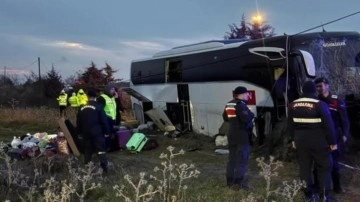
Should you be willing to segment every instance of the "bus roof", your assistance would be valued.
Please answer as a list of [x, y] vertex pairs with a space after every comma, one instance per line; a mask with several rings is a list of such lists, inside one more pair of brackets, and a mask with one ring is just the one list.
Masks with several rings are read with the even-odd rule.
[[214, 40], [198, 43], [181, 46], [175, 47], [169, 50], [163, 51], [156, 53], [151, 57], [137, 60], [132, 61], [134, 62], [144, 61], [163, 58], [169, 57], [173, 57], [191, 54], [210, 51], [232, 48], [238, 47], [248, 41], [248, 40], [231, 39], [229, 40]]
[[[138, 62], [159, 59], [164, 58], [175, 57], [197, 53], [213, 51], [226, 49], [239, 47], [241, 45], [248, 42], [255, 42], [259, 40], [264, 40], [264, 39], [251, 40], [245, 39], [230, 39], [226, 40], [213, 40], [192, 44], [181, 46], [175, 47], [169, 50], [161, 51], [148, 58], [136, 59], [131, 62]], [[359, 32], [313, 32], [315, 33], [310, 33], [295, 35], [289, 35], [290, 37], [303, 38], [314, 38], [322, 36], [330, 36], [354, 35], [359, 35]], [[285, 39], [288, 35], [282, 35], [266, 38], [265, 40], [274, 40]]]

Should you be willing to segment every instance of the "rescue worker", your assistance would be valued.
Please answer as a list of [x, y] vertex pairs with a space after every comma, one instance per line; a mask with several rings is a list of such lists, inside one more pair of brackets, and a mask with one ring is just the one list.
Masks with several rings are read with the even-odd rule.
[[75, 92], [74, 91], [68, 100], [71, 107], [75, 108], [79, 107], [79, 100]]
[[245, 177], [247, 170], [249, 157], [250, 155], [252, 142], [251, 138], [253, 125], [254, 115], [247, 106], [247, 102], [250, 96], [248, 91], [244, 86], [240, 86], [234, 89], [233, 94], [234, 99], [228, 102], [225, 107], [223, 115], [223, 119], [229, 123], [228, 139], [229, 155], [229, 160], [227, 165], [226, 176], [227, 183], [228, 187], [234, 190], [242, 189], [249, 190]]
[[89, 99], [89, 103], [81, 107], [77, 115], [77, 127], [78, 133], [82, 135], [83, 139], [84, 153], [84, 160], [85, 164], [90, 163], [93, 153], [97, 154], [100, 160], [101, 166], [104, 173], [108, 172], [108, 160], [106, 155], [106, 151], [105, 138], [109, 135], [110, 131], [107, 122], [105, 113], [103, 108], [100, 104], [96, 102], [96, 93], [93, 91], [88, 91]]
[[320, 199], [324, 201], [332, 201], [328, 191], [325, 189], [327, 176], [330, 174], [331, 168], [331, 156], [330, 151], [336, 150], [336, 144], [334, 126], [329, 109], [326, 103], [317, 99], [316, 95], [316, 88], [314, 82], [310, 81], [306, 81], [302, 87], [303, 97], [295, 100], [289, 105], [288, 127], [291, 137], [293, 149], [296, 149], [298, 157], [300, 170], [299, 171], [300, 178], [307, 183], [307, 187], [305, 191], [306, 196], [311, 200], [315, 196], [311, 187], [311, 169], [314, 161], [317, 169], [317, 172], [319, 184], [319, 191]]
[[79, 89], [78, 94], [77, 92], [77, 96], [79, 101], [79, 106], [81, 106], [86, 105], [88, 101], [88, 97], [85, 93], [83, 89]]
[[116, 118], [116, 102], [114, 97], [115, 93], [115, 87], [111, 85], [110, 85], [105, 88], [103, 93], [97, 98], [97, 100], [104, 108], [106, 116], [107, 115], [109, 122], [109, 124], [110, 128], [113, 128]]
[[116, 125], [120, 126], [121, 124], [121, 113], [124, 113], [125, 109], [121, 102], [121, 97], [122, 99], [120, 92], [121, 91], [115, 88], [114, 98], [116, 103], [116, 110], [117, 108], [116, 112], [115, 125]]
[[62, 90], [61, 91], [59, 97], [57, 99], [59, 107], [60, 117], [62, 117], [66, 115], [67, 99], [68, 101], [67, 96], [67, 94], [64, 89]]
[[115, 87], [112, 85], [107, 85], [102, 94], [97, 98], [97, 102], [101, 104], [103, 106], [105, 113], [107, 116], [108, 128], [109, 126], [110, 132], [110, 136], [106, 139], [107, 145], [107, 150], [110, 150], [111, 140], [113, 137], [115, 121], [116, 121], [116, 102], [114, 97], [115, 93]]
[[[346, 142], [349, 136], [350, 132], [350, 126], [347, 114], [345, 102], [336, 95], [332, 94], [329, 89], [329, 80], [323, 77], [320, 77], [315, 80], [316, 87], [318, 91], [319, 95], [319, 99], [323, 101], [328, 104], [334, 124], [335, 128], [335, 139], [338, 146], [337, 150], [331, 153], [333, 161], [331, 174], [331, 178], [333, 183], [333, 191], [337, 193], [343, 193], [345, 192], [341, 185], [340, 178], [340, 172], [339, 159], [340, 153], [342, 148], [341, 145]], [[330, 189], [331, 185], [331, 180], [328, 180], [329, 185], [328, 186]]]

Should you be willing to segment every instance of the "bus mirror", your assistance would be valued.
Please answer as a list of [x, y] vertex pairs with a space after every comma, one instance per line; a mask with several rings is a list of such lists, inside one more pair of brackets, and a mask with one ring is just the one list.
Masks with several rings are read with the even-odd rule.
[[314, 77], [312, 78], [316, 77], [315, 65], [313, 57], [309, 52], [301, 50], [299, 50], [300, 54], [300, 55], [305, 66], [306, 72], [309, 77]]

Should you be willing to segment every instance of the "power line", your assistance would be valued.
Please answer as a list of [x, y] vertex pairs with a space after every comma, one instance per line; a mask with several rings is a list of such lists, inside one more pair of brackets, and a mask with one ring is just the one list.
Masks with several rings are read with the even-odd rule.
[[41, 63], [45, 68], [47, 72], [49, 72], [49, 68], [48, 67], [43, 60], [42, 58]]
[[23, 70], [33, 65], [37, 62], [37, 59], [35, 60], [31, 63], [30, 64], [25, 66], [19, 69]]
[[11, 71], [12, 70], [17, 70], [21, 71], [24, 70], [33, 65], [37, 62], [37, 59], [27, 65], [24, 66], [20, 68], [15, 68], [17, 67], [13, 68], [6, 68]]
[[21, 68], [18, 68], [16, 69], [23, 70], [33, 65], [37, 62], [37, 59], [35, 60], [29, 64]]
[[360, 11], [355, 12], [353, 13], [339, 18], [328, 22], [315, 27], [311, 28], [308, 29], [298, 33], [294, 35], [294, 36], [310, 31], [324, 26], [325, 25], [331, 24], [333, 23], [344, 19], [358, 14], [360, 13]]

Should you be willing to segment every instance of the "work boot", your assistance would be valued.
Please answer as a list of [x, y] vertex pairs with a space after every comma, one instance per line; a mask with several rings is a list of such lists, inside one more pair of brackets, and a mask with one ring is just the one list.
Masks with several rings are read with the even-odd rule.
[[313, 194], [310, 196], [305, 197], [307, 198], [306, 202], [319, 202], [320, 200], [319, 195], [315, 194]]
[[248, 184], [248, 180], [245, 178], [244, 177], [241, 183], [241, 189], [245, 191], [250, 191], [250, 188]]
[[333, 181], [333, 191], [338, 194], [342, 194], [346, 192], [345, 191], [344, 188], [343, 190], [340, 182], [340, 174], [338, 173], [333, 173], [332, 177]]
[[314, 194], [313, 193], [310, 188], [302, 188], [302, 191], [304, 195], [306, 200], [304, 201], [311, 202], [318, 202], [319, 200], [319, 196]]
[[235, 184], [228, 187], [230, 188], [230, 189], [234, 191], [239, 191], [241, 187], [239, 186], [241, 185], [237, 185]]
[[345, 194], [346, 192], [347, 191], [340, 187], [338, 188], [334, 188], [333, 191], [337, 194]]
[[325, 194], [321, 193], [320, 194], [320, 202], [338, 202], [338, 200], [337, 200], [333, 197], [330, 195], [328, 191], [326, 191]]
[[328, 196], [324, 198], [321, 198], [320, 196], [320, 202], [340, 202], [333, 197], [329, 196]]
[[250, 191], [250, 188], [247, 183], [243, 183], [242, 185], [241, 183], [241, 189], [245, 191]]
[[107, 174], [108, 172], [108, 164], [106, 163], [102, 163], [100, 164], [103, 171], [103, 174]]
[[230, 187], [233, 183], [233, 179], [232, 178], [228, 178], [226, 179], [227, 181], [227, 186]]

